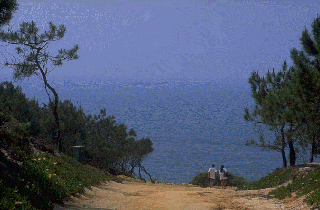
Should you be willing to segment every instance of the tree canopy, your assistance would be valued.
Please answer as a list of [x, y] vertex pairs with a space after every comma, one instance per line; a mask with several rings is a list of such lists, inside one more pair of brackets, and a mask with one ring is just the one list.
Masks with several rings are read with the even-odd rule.
[[12, 18], [13, 17], [13, 13], [18, 9], [18, 5], [16, 0], [1, 0], [0, 3], [0, 27], [4, 25], [9, 23], [9, 22]]
[[[73, 157], [73, 146], [80, 145], [84, 146], [83, 157], [80, 161], [105, 170], [114, 174], [124, 174], [132, 176], [136, 173], [135, 169], [138, 168], [143, 170], [147, 173], [142, 165], [143, 160], [153, 151], [153, 142], [148, 138], [137, 139], [137, 132], [133, 129], [128, 129], [126, 125], [122, 123], [117, 123], [115, 116], [107, 116], [105, 109], [100, 110], [100, 113], [96, 115], [85, 114], [83, 109], [74, 105], [69, 99], [59, 103], [59, 112], [61, 128], [61, 136], [64, 140], [61, 145], [61, 149], [63, 153]], [[48, 106], [39, 106], [38, 102], [34, 99], [30, 100], [22, 93], [22, 88], [14, 86], [12, 82], [4, 82], [0, 84], [0, 147], [13, 147], [20, 151], [19, 147], [25, 146], [32, 138], [43, 143], [46, 148], [50, 149], [52, 142], [49, 138], [54, 128], [54, 117], [52, 112]]]
[[[49, 22], [49, 30], [40, 34], [39, 29], [34, 21], [30, 22], [24, 22], [20, 25], [20, 29], [16, 31], [11, 31], [9, 28], [7, 32], [3, 30], [0, 31], [0, 40], [10, 44], [16, 46], [16, 56], [10, 61], [6, 60], [5, 66], [12, 68], [14, 71], [14, 80], [20, 80], [35, 75], [41, 78], [43, 82], [49, 98], [50, 103], [49, 104], [52, 109], [53, 115], [55, 119], [52, 138], [56, 145], [57, 150], [61, 151], [61, 141], [59, 119], [58, 109], [59, 101], [59, 96], [55, 89], [48, 82], [47, 75], [56, 67], [62, 65], [65, 60], [72, 60], [80, 58], [77, 53], [80, 46], [76, 45], [69, 50], [64, 49], [60, 49], [55, 56], [50, 53], [48, 49], [48, 45], [63, 38], [66, 32], [65, 26], [61, 25], [58, 27], [51, 22]], [[52, 69], [48, 69], [49, 61], [53, 65]], [[54, 95], [52, 100], [47, 88]]]
[[250, 82], [252, 96], [255, 102], [255, 107], [251, 114], [246, 107], [244, 118], [248, 121], [264, 124], [271, 130], [276, 131], [273, 142], [266, 143], [262, 135], [260, 137], [260, 143], [253, 140], [247, 142], [248, 145], [253, 145], [265, 148], [281, 151], [283, 160], [284, 168], [286, 165], [285, 147], [289, 146], [290, 165], [295, 165], [297, 146], [305, 150], [311, 147], [310, 158], [311, 163], [315, 154], [319, 154], [320, 138], [320, 134], [319, 130], [320, 124], [320, 60], [320, 18], [318, 17], [312, 22], [312, 36], [306, 28], [303, 32], [300, 39], [303, 49], [300, 51], [294, 48], [290, 52], [294, 65], [288, 69], [285, 61], [281, 70], [277, 72], [273, 71], [268, 73], [262, 77], [255, 70], [251, 75], [248, 81]]

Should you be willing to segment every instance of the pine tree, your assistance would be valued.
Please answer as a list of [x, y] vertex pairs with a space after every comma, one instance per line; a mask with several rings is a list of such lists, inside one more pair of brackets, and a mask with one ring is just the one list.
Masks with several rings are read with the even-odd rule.
[[259, 143], [253, 140], [247, 142], [247, 145], [252, 145], [267, 149], [275, 150], [281, 152], [283, 161], [283, 166], [286, 167], [287, 163], [285, 152], [286, 146], [289, 146], [289, 151], [290, 165], [295, 165], [296, 155], [294, 145], [294, 134], [296, 125], [292, 114], [293, 110], [293, 106], [298, 102], [294, 100], [295, 97], [290, 87], [293, 80], [292, 73], [293, 75], [293, 68], [287, 69], [287, 64], [285, 60], [282, 68], [279, 72], [275, 73], [274, 68], [272, 72], [269, 71], [263, 78], [259, 76], [258, 72], [253, 72], [249, 80], [251, 87], [252, 96], [256, 102], [255, 108], [251, 114], [247, 107], [244, 114], [245, 120], [266, 125], [269, 129], [275, 133], [275, 137], [274, 142], [266, 143], [263, 135], [260, 135]]
[[12, 18], [13, 13], [17, 10], [18, 5], [16, 0], [1, 0], [0, 3], [0, 27], [4, 25], [9, 23], [9, 22]]
[[298, 83], [300, 90], [298, 97], [303, 99], [303, 108], [302, 113], [299, 117], [299, 121], [303, 130], [304, 135], [308, 136], [308, 141], [311, 145], [310, 162], [313, 162], [314, 155], [319, 154], [320, 144], [320, 134], [319, 130], [320, 124], [320, 117], [319, 113], [320, 107], [320, 61], [320, 19], [318, 16], [313, 22], [311, 26], [313, 38], [306, 28], [302, 33], [300, 40], [303, 50], [298, 51], [297, 49], [293, 48], [291, 51], [291, 57], [294, 63], [294, 67], [298, 78]]
[[[61, 143], [59, 119], [58, 111], [59, 97], [56, 91], [48, 82], [47, 75], [53, 70], [48, 68], [48, 63], [51, 62], [54, 67], [61, 66], [64, 61], [78, 59], [77, 52], [79, 48], [77, 44], [71, 50], [60, 49], [56, 56], [51, 55], [48, 50], [48, 45], [52, 42], [57, 41], [63, 38], [66, 32], [66, 29], [64, 25], [56, 26], [51, 22], [49, 22], [49, 30], [41, 34], [38, 33], [40, 29], [36, 26], [36, 22], [23, 22], [20, 26], [20, 30], [14, 32], [9, 29], [8, 32], [0, 31], [0, 40], [7, 43], [17, 46], [16, 51], [17, 56], [10, 62], [6, 61], [5, 65], [14, 69], [14, 80], [20, 80], [35, 75], [40, 77], [42, 80], [49, 98], [50, 103], [55, 120], [52, 139], [55, 143], [58, 150], [61, 151]], [[47, 89], [49, 89], [53, 95], [53, 100], [51, 97]]]

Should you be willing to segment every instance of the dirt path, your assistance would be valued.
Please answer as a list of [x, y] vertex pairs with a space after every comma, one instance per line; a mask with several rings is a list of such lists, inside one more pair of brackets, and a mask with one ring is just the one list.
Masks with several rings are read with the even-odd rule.
[[311, 209], [307, 205], [303, 203], [302, 198], [298, 199], [294, 198], [289, 200], [282, 201], [266, 196], [271, 189], [244, 191], [236, 191], [232, 188], [222, 189], [218, 187], [210, 188], [203, 188], [185, 185], [180, 185], [160, 183], [154, 184], [149, 182], [145, 183], [131, 180], [122, 183], [110, 182], [105, 182], [98, 187], [94, 187], [90, 190], [86, 189], [85, 194], [80, 196], [79, 198], [75, 197], [67, 204], [65, 209], [91, 209], [144, 210], [154, 209], [159, 210], [194, 210], [239, 209], [245, 210], [254, 209], [264, 210], [269, 209]]

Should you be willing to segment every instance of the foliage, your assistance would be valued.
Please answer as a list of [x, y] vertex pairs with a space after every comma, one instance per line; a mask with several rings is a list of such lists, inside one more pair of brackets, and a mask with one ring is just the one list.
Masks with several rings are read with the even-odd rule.
[[9, 188], [4, 186], [2, 182], [4, 181], [0, 180], [0, 209], [4, 209], [2, 210], [9, 209], [17, 209], [32, 210], [36, 210], [36, 208], [32, 207], [32, 206], [28, 200], [28, 196], [24, 196], [17, 192], [17, 188]]
[[300, 40], [302, 46], [302, 50], [298, 50], [294, 48], [290, 51], [292, 61], [294, 65], [287, 70], [286, 61], [279, 72], [268, 72], [266, 76], [262, 77], [257, 72], [253, 72], [249, 79], [252, 95], [256, 104], [254, 111], [251, 114], [246, 107], [244, 116], [247, 121], [251, 121], [257, 123], [262, 123], [276, 132], [276, 137], [270, 145], [261, 140], [260, 144], [255, 141], [249, 141], [248, 145], [258, 146], [281, 151], [284, 165], [286, 168], [286, 157], [284, 148], [288, 145], [290, 154], [290, 165], [295, 165], [296, 157], [296, 147], [298, 146], [304, 150], [311, 149], [310, 154], [310, 162], [313, 162], [314, 156], [320, 153], [320, 133], [318, 132], [320, 124], [320, 60], [320, 41], [319, 37], [320, 31], [320, 19], [318, 16], [311, 25], [311, 34], [306, 28], [302, 33]]
[[[77, 53], [79, 46], [75, 45], [71, 50], [60, 49], [56, 56], [51, 55], [48, 50], [49, 43], [60, 40], [64, 37], [66, 30], [65, 25], [56, 26], [51, 22], [49, 22], [49, 30], [41, 34], [38, 33], [39, 29], [34, 21], [29, 22], [24, 22], [20, 25], [20, 29], [15, 32], [8, 28], [8, 32], [0, 31], [0, 41], [13, 45], [16, 45], [16, 57], [10, 61], [6, 61], [5, 66], [10, 67], [14, 70], [14, 79], [19, 80], [35, 75], [41, 78], [45, 86], [50, 102], [49, 104], [52, 109], [52, 112], [55, 120], [54, 122], [52, 138], [55, 143], [58, 150], [61, 151], [61, 140], [58, 109], [59, 99], [58, 92], [49, 84], [47, 79], [48, 73], [53, 70], [48, 69], [49, 61], [55, 67], [61, 66], [65, 60], [72, 60], [80, 58]], [[48, 88], [53, 95], [54, 99], [52, 100], [50, 95], [47, 90]]]
[[[36, 141], [45, 142], [52, 130], [53, 115], [48, 106], [40, 107], [37, 101], [27, 99], [19, 87], [14, 87], [13, 83], [5, 82], [0, 84], [0, 133], [0, 193], [5, 192], [5, 196], [1, 196], [0, 209], [34, 209], [50, 209], [53, 203], [60, 203], [70, 195], [81, 193], [83, 189], [104, 180], [112, 180], [121, 182], [121, 180], [108, 172], [112, 171], [116, 174], [122, 174], [133, 175], [135, 166], [144, 169], [141, 163], [148, 154], [153, 151], [151, 139], [145, 138], [136, 140], [136, 132], [132, 129], [128, 130], [124, 124], [118, 124], [114, 116], [106, 117], [105, 109], [98, 115], [86, 115], [81, 108], [76, 107], [71, 101], [60, 102], [60, 119], [64, 141], [63, 148], [67, 155], [61, 154], [62, 158], [45, 153], [34, 155], [29, 143]], [[81, 143], [86, 146], [85, 157], [82, 161], [85, 165], [71, 158], [72, 154], [72, 146]]]
[[130, 176], [134, 175], [134, 168], [140, 167], [141, 163], [146, 156], [153, 151], [152, 142], [149, 138], [144, 138], [136, 141], [136, 133], [132, 128], [127, 132], [127, 127], [123, 124], [118, 124], [113, 116], [106, 117], [106, 112], [103, 108], [98, 115], [92, 116], [88, 116], [88, 121], [87, 128], [89, 128], [86, 134], [87, 138], [83, 140], [87, 150], [87, 162], [94, 166], [107, 169], [111, 174], [122, 174]]
[[[208, 173], [207, 172], [203, 172], [198, 174], [191, 180], [190, 184], [196, 185], [202, 187], [209, 187], [210, 185], [210, 181], [208, 177]], [[229, 172], [228, 171], [229, 177], [228, 175], [227, 186], [239, 187], [244, 185], [245, 183], [245, 179], [241, 177], [235, 175]], [[214, 182], [214, 186], [220, 186], [220, 177], [216, 177], [216, 178]]]
[[[287, 197], [291, 197], [293, 192], [295, 192], [297, 197], [303, 196], [307, 196], [305, 201], [310, 205], [320, 205], [320, 192], [319, 188], [320, 186], [319, 182], [320, 178], [320, 171], [318, 166], [307, 166], [303, 165], [301, 166], [290, 167], [277, 169], [272, 173], [256, 181], [246, 182], [242, 177], [238, 177], [231, 174], [228, 180], [228, 186], [235, 186], [239, 190], [253, 190], [269, 188], [275, 188], [269, 194], [274, 196], [279, 199], [283, 199]], [[197, 174], [190, 183], [191, 184], [203, 187], [209, 187], [209, 181], [208, 177], [207, 172]], [[219, 187], [220, 183], [219, 177], [216, 177], [214, 185]], [[280, 186], [285, 183], [289, 183], [285, 186]], [[307, 170], [307, 173], [302, 171]]]
[[298, 125], [294, 122], [294, 117], [299, 109], [299, 106], [297, 105], [300, 101], [294, 97], [293, 91], [294, 89], [290, 84], [294, 83], [293, 70], [291, 67], [288, 71], [286, 62], [285, 60], [281, 70], [277, 73], [273, 70], [272, 72], [268, 71], [267, 75], [262, 77], [257, 72], [253, 72], [248, 80], [251, 86], [252, 97], [255, 99], [255, 108], [251, 114], [247, 108], [245, 108], [245, 113], [244, 117], [246, 121], [249, 121], [263, 124], [268, 127], [270, 131], [274, 132], [275, 137], [273, 142], [266, 142], [264, 136], [260, 133], [259, 143], [253, 140], [247, 142], [247, 145], [257, 146], [265, 149], [269, 149], [279, 151], [282, 153], [283, 163], [283, 167], [287, 166], [285, 151], [285, 147], [289, 145], [290, 153], [290, 165], [295, 165], [295, 161], [296, 157], [295, 153], [293, 132]]
[[11, 181], [0, 175], [0, 194], [2, 193], [0, 205], [0, 209], [13, 209], [13, 207], [18, 209], [24, 205], [24, 209], [48, 209], [52, 207], [53, 203], [60, 203], [71, 195], [83, 192], [84, 187], [91, 188], [92, 185], [95, 185], [102, 181], [108, 180], [112, 180], [120, 182], [119, 178], [113, 176], [91, 166], [81, 164], [72, 158], [64, 155], [60, 158], [46, 153], [39, 155], [32, 154], [28, 156], [25, 156], [23, 165], [18, 168], [19, 175], [16, 175]]
[[[97, 115], [86, 115], [81, 107], [76, 107], [69, 99], [59, 103], [59, 112], [61, 129], [62, 145], [62, 152], [70, 156], [74, 155], [72, 146], [79, 145], [85, 145], [83, 163], [90, 164], [101, 169], [106, 169], [114, 174], [124, 174], [129, 176], [133, 176], [135, 167], [142, 168], [141, 164], [145, 157], [153, 151], [152, 142], [149, 138], [136, 139], [136, 131], [132, 129], [128, 130], [124, 124], [118, 124], [113, 116], [107, 117], [104, 109]], [[16, 143], [25, 141], [29, 142], [23, 139], [27, 136], [41, 139], [49, 144], [49, 140], [53, 132], [54, 118], [49, 106], [40, 107], [37, 101], [27, 99], [19, 86], [15, 87], [11, 82], [4, 82], [0, 84], [0, 106], [5, 113], [0, 114], [0, 129], [3, 134], [2, 143], [7, 142]]]
[[[302, 165], [299, 166], [277, 169], [272, 173], [258, 180], [259, 181], [248, 182], [243, 185], [239, 185], [238, 188], [240, 190], [253, 190], [269, 188], [275, 188], [269, 194], [274, 196], [279, 199], [283, 199], [287, 197], [291, 197], [294, 191], [297, 197], [306, 196], [306, 202], [310, 205], [316, 205], [320, 204], [320, 191], [319, 189], [320, 171], [318, 166], [308, 166]], [[286, 185], [281, 185], [285, 183], [289, 183]]]
[[320, 19], [318, 16], [311, 25], [312, 30], [311, 35], [307, 29], [303, 31], [300, 39], [303, 49], [300, 51], [294, 48], [290, 51], [294, 66], [295, 72], [298, 78], [299, 90], [295, 96], [301, 98], [303, 106], [302, 113], [298, 116], [297, 120], [300, 124], [300, 134], [304, 137], [305, 141], [304, 143], [311, 145], [311, 149], [310, 162], [314, 161], [313, 160], [313, 156], [320, 153], [320, 135], [318, 131], [320, 124], [319, 109], [320, 111], [320, 95], [319, 97], [320, 89], [320, 62], [319, 58], [320, 52], [320, 42], [319, 38], [320, 28]]
[[243, 185], [238, 187], [239, 189], [246, 190], [251, 190], [260, 189], [271, 188], [279, 185], [284, 183], [289, 180], [292, 176], [292, 172], [290, 168], [286, 168], [282, 169], [278, 169], [276, 170], [272, 173], [258, 180], [259, 181], [248, 182]]
[[292, 182], [285, 186], [280, 187], [273, 190], [269, 193], [279, 199], [283, 199], [287, 197], [291, 197], [292, 192], [296, 192], [296, 196], [299, 197], [305, 195], [307, 195], [306, 202], [310, 205], [320, 204], [320, 195], [319, 190], [320, 170], [319, 169], [312, 171], [308, 172], [305, 176], [302, 176], [296, 179], [293, 179]]
[[12, 18], [13, 13], [17, 10], [18, 5], [16, 0], [1, 0], [0, 3], [0, 27], [4, 25], [9, 23], [9, 22]]
[[[59, 103], [59, 110], [61, 134], [61, 138], [63, 139], [62, 144], [62, 152], [70, 156], [74, 155], [73, 154], [72, 146], [78, 145], [82, 145], [86, 140], [87, 136], [87, 117], [81, 107], [77, 107], [70, 101], [72, 100], [65, 100], [65, 101]], [[52, 116], [46, 119], [51, 119], [52, 122], [53, 120]], [[50, 114], [50, 112], [47, 113]]]

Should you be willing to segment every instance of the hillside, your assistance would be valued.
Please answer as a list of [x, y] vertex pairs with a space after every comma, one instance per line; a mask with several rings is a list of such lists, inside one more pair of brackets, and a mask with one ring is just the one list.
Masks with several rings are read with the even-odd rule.
[[30, 154], [22, 159], [17, 159], [5, 149], [1, 149], [0, 167], [2, 171], [0, 185], [0, 209], [53, 209], [57, 210], [80, 209], [182, 209], [298, 209], [317, 209], [320, 202], [319, 190], [320, 168], [319, 163], [314, 163], [279, 169], [255, 182], [245, 183], [237, 188], [230, 186], [223, 190], [218, 186], [211, 188], [201, 187], [189, 184], [153, 183], [120, 175], [116, 177], [101, 171], [88, 165], [84, 165], [63, 154], [59, 157], [32, 147], [34, 154]]
[[64, 208], [56, 206], [55, 210], [80, 209], [131, 209], [129, 210], [142, 209], [172, 210], [181, 209], [185, 210], [204, 209], [209, 209], [213, 210], [222, 209], [257, 209], [261, 210], [266, 209], [313, 209], [303, 201], [305, 197], [295, 198], [290, 198], [283, 200], [278, 199], [268, 195], [273, 188], [269, 188], [261, 190], [237, 190], [231, 186], [224, 190], [219, 187], [209, 188], [203, 188], [186, 184], [179, 185], [177, 184], [159, 183], [153, 184], [149, 182], [145, 183], [134, 179], [126, 178], [122, 183], [110, 182], [105, 182], [91, 190], [86, 189], [84, 195], [77, 197], [73, 197], [72, 201], [68, 202]]

